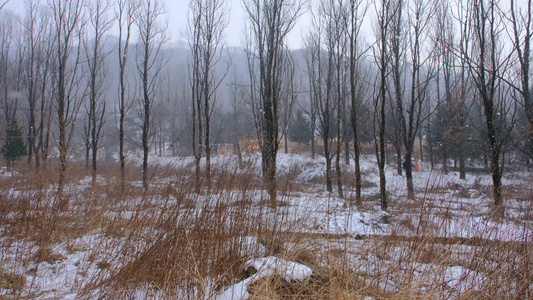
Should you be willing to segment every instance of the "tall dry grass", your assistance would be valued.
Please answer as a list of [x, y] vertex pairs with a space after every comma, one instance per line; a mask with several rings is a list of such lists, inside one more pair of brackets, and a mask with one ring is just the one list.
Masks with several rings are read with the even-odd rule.
[[[157, 168], [153, 170], [149, 189], [143, 190], [135, 169], [131, 169], [125, 189], [121, 192], [119, 174], [114, 166], [104, 167], [95, 183], [90, 183], [90, 172], [80, 164], [69, 165], [66, 194], [70, 205], [66, 211], [56, 211], [54, 204], [56, 177], [52, 176], [53, 166], [36, 173], [32, 168], [20, 167], [16, 176], [0, 178], [0, 282], [5, 296], [29, 298], [43, 296], [38, 280], [25, 280], [39, 273], [40, 268], [64, 261], [69, 253], [82, 253], [72, 289], [81, 298], [131, 299], [136, 298], [183, 299], [212, 299], [224, 288], [250, 275], [243, 268], [245, 261], [252, 258], [271, 255], [302, 263], [312, 268], [314, 275], [303, 281], [286, 282], [281, 276], [270, 276], [254, 282], [249, 288], [251, 299], [361, 299], [367, 297], [383, 299], [529, 299], [533, 288], [533, 252], [528, 222], [523, 223], [523, 234], [518, 240], [505, 242], [492, 240], [459, 238], [451, 233], [443, 235], [453, 214], [443, 218], [441, 210], [433, 212], [432, 197], [446, 193], [433, 191], [415, 205], [417, 222], [394, 220], [390, 235], [354, 237], [346, 234], [328, 234], [297, 231], [289, 222], [289, 208], [283, 198], [277, 212], [269, 209], [267, 195], [261, 202], [261, 180], [252, 169], [245, 171], [227, 165], [214, 170], [214, 182], [199, 194], [194, 193], [193, 173], [187, 169]], [[281, 194], [288, 197], [301, 188], [294, 170], [281, 179]], [[402, 211], [401, 204], [391, 204], [391, 211]], [[407, 226], [411, 228], [411, 235], [402, 234]], [[530, 209], [525, 219], [532, 220]], [[365, 201], [366, 209], [374, 205]]]

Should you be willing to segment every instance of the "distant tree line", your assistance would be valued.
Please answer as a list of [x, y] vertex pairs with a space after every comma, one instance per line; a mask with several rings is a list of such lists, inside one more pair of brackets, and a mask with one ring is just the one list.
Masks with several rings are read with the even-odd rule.
[[[494, 205], [499, 211], [503, 206], [502, 177], [510, 154], [529, 163], [533, 158], [533, 104], [530, 79], [531, 69], [532, 1], [463, 0], [458, 2], [429, 0], [323, 0], [312, 2], [297, 0], [242, 0], [248, 19], [241, 49], [227, 47], [224, 39], [230, 11], [224, 0], [190, 0], [187, 18], [188, 49], [181, 52], [169, 46], [167, 27], [160, 17], [166, 12], [161, 0], [26, 0], [23, 16], [0, 8], [0, 95], [1, 121], [8, 135], [2, 153], [11, 162], [27, 153], [27, 162], [40, 171], [56, 148], [59, 162], [57, 208], [67, 207], [69, 201], [63, 197], [64, 178], [69, 158], [73, 152], [82, 152], [94, 182], [97, 176], [97, 163], [104, 156], [116, 156], [120, 164], [122, 188], [125, 183], [128, 152], [142, 151], [143, 187], [149, 187], [149, 154], [193, 155], [195, 159], [197, 193], [204, 186], [209, 190], [211, 179], [211, 157], [217, 144], [230, 143], [240, 158], [243, 138], [259, 140], [264, 184], [273, 208], [277, 206], [276, 159], [282, 144], [287, 153], [289, 141], [308, 144], [314, 158], [319, 148], [326, 161], [326, 189], [345, 198], [345, 185], [355, 185], [354, 204], [362, 205], [361, 149], [373, 149], [379, 171], [381, 208], [387, 210], [386, 172], [387, 148], [394, 148], [396, 173], [405, 174], [407, 198], [415, 198], [411, 160], [415, 158], [415, 149], [420, 149], [420, 159], [447, 172], [451, 161], [464, 180], [469, 160], [482, 162], [492, 175]], [[313, 24], [303, 38], [303, 50], [288, 49], [287, 36], [303, 14], [309, 14]], [[356, 181], [347, 183], [342, 171], [353, 162]], [[23, 132], [25, 150], [13, 142], [19, 124]], [[178, 65], [170, 63], [177, 53], [186, 58]], [[109, 37], [114, 27], [119, 38]]]

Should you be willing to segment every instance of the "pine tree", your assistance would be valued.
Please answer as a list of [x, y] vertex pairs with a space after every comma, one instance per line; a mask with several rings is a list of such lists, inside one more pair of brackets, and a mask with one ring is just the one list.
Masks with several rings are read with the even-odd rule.
[[313, 129], [310, 121], [304, 114], [301, 110], [298, 110], [292, 121], [290, 122], [288, 130], [288, 135], [291, 141], [302, 143], [306, 143], [310, 142], [313, 137]]
[[7, 161], [11, 163], [11, 169], [14, 165], [14, 161], [19, 159], [23, 156], [28, 154], [22, 137], [22, 133], [15, 120], [11, 123], [7, 128], [6, 133], [6, 141], [1, 150], [2, 155]]

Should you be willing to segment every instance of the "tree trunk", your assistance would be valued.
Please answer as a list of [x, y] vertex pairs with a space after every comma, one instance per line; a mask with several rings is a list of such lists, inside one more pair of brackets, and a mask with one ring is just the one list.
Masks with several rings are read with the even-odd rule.
[[[120, 110], [119, 133], [119, 149], [120, 169], [121, 179], [120, 184], [122, 194], [125, 190], [125, 163], [124, 140], [124, 126], [125, 112], [123, 108], [124, 104], [123, 103]], [[125, 90], [121, 90], [121, 99], [124, 99], [124, 91]], [[123, 83], [121, 79], [121, 89], [122, 89]]]
[[284, 153], [287, 154], [289, 153], [288, 150], [289, 152], [288, 147], [288, 140], [287, 133], [286, 131], [288, 130], [285, 130], [284, 137]]
[[[344, 143], [345, 165], [349, 166], [350, 164], [350, 139], [348, 136], [348, 122], [346, 114], [347, 114], [346, 107], [346, 101], [342, 99], [342, 126], [343, 136], [345, 140]], [[343, 93], [342, 98], [346, 97], [345, 93]]]
[[493, 190], [494, 204], [496, 208], [501, 208], [503, 214], [503, 206], [502, 183], [502, 173], [500, 167], [499, 150], [494, 150], [491, 156], [491, 165], [493, 185]]
[[201, 157], [202, 156], [196, 155], [195, 160], [195, 191], [198, 195], [200, 193], [201, 189], [201, 170], [200, 165], [201, 161]]
[[89, 141], [86, 140], [85, 145], [85, 168], [87, 169], [89, 168], [90, 160], [90, 153], [91, 147]]
[[[144, 116], [142, 134], [143, 157], [142, 176], [143, 187], [146, 191], [148, 187], [148, 167], [149, 145], [149, 140], [150, 110], [150, 104], [148, 98], [148, 91], [146, 86], [144, 96], [145, 96], [144, 105]], [[145, 82], [147, 82], [147, 78], [146, 80]]]
[[267, 148], [266, 154], [265, 163], [266, 171], [264, 179], [266, 189], [269, 194], [270, 198], [270, 207], [276, 210], [277, 206], [277, 192], [276, 169], [276, 147], [270, 142], [272, 141], [268, 139], [264, 141], [264, 147]]
[[461, 179], [465, 180], [466, 178], [466, 172], [465, 159], [463, 154], [461, 153], [459, 156], [459, 179]]
[[406, 164], [406, 173], [407, 193], [407, 198], [412, 200], [415, 199], [414, 189], [413, 182], [412, 166], [411, 162], [412, 158], [412, 148], [408, 148], [410, 149], [406, 149], [406, 153], [405, 158], [407, 163]]
[[93, 137], [94, 137], [93, 141], [92, 152], [92, 181], [94, 184], [96, 180], [97, 168], [97, 155], [96, 134], [97, 133], [93, 132]]
[[423, 143], [422, 132], [419, 128], [418, 137], [419, 135], [419, 140], [420, 156], [420, 161], [423, 161], [424, 160], [423, 147]]
[[447, 155], [448, 154], [444, 153], [443, 161], [442, 165], [443, 163], [442, 170], [443, 174], [447, 175], [448, 174], [447, 161], [448, 160]]
[[316, 158], [316, 152], [315, 137], [316, 119], [316, 117], [312, 117], [311, 126], [312, 126], [311, 151], [311, 156], [313, 160]]
[[[66, 135], [66, 127], [64, 118], [60, 118], [59, 123], [60, 138], [59, 145], [59, 176], [57, 194], [57, 208], [62, 211], [68, 209], [68, 202], [64, 197], [64, 193], [65, 175], [67, 163]], [[60, 116], [64, 116], [63, 113], [63, 105], [59, 104]]]
[[342, 176], [340, 163], [340, 159], [341, 153], [340, 149], [342, 146], [339, 142], [337, 146], [336, 160], [335, 164], [336, 172], [337, 183], [338, 193], [339, 198], [344, 198], [343, 188], [342, 183]]
[[[397, 139], [395, 143], [396, 156], [397, 174], [401, 177], [403, 173], [402, 168], [402, 164], [401, 145], [401, 133], [400, 136], [397, 129], [396, 134], [397, 134], [396, 139]], [[400, 127], [398, 126], [397, 126], [398, 128]], [[410, 163], [409, 160], [408, 163]]]
[[[378, 165], [380, 180], [380, 189], [381, 209], [385, 211], [388, 209], [388, 203], [386, 187], [385, 162], [386, 156], [385, 152], [386, 148], [385, 137], [385, 116], [386, 118], [385, 109], [385, 101], [386, 103], [385, 94], [385, 72], [384, 68], [382, 71], [381, 92], [380, 114], [379, 127], [379, 150], [377, 146], [376, 148], [378, 157]], [[385, 56], [384, 53], [382, 59], [385, 60]], [[381, 65], [384, 66], [385, 62]]]
[[381, 205], [381, 209], [385, 211], [388, 209], [388, 205], [386, 187], [386, 179], [384, 171], [382, 166], [379, 166], [380, 174], [379, 172], [380, 182], [380, 193]]
[[344, 144], [345, 146], [344, 152], [345, 154], [345, 161], [346, 165], [350, 166], [350, 142], [348, 138], [347, 139], [348, 135], [347, 130], [345, 132], [346, 140]]
[[[362, 207], [362, 199], [361, 197], [362, 183], [360, 165], [360, 148], [358, 144], [358, 139], [354, 138], [354, 157], [355, 173], [356, 195], [356, 206], [358, 207]], [[354, 137], [358, 135], [354, 134]]]
[[210, 133], [210, 107], [208, 102], [208, 98], [207, 97], [204, 104], [205, 116], [205, 147], [204, 145], [205, 151], [206, 160], [205, 167], [205, 174], [206, 178], [207, 190], [209, 191], [211, 187], [211, 156]]
[[[28, 135], [28, 161], [27, 159], [28, 164], [31, 164], [31, 161], [34, 154], [36, 135], [35, 126], [35, 107], [34, 100], [30, 100], [29, 124]], [[31, 89], [30, 94], [34, 94], [33, 89]], [[38, 154], [36, 153], [35, 153], [36, 156]]]
[[378, 18], [378, 22], [380, 26], [380, 34], [379, 39], [380, 49], [379, 53], [380, 83], [379, 95], [376, 100], [376, 109], [378, 109], [375, 113], [380, 115], [375, 117], [375, 123], [377, 120], [379, 133], [378, 140], [374, 140], [380, 180], [380, 191], [381, 209], [385, 211], [388, 209], [388, 203], [386, 187], [385, 166], [385, 150], [386, 146], [385, 139], [385, 134], [386, 116], [385, 111], [386, 95], [386, 91], [388, 56], [387, 44], [389, 20], [390, 8], [386, 3], [382, 2], [382, 6]]
[[331, 155], [329, 149], [330, 149], [329, 144], [329, 138], [327, 137], [323, 137], [324, 146], [325, 152], [324, 151], [326, 162], [326, 184], [327, 190], [330, 194], [332, 191], [332, 176], [331, 172], [332, 170]]

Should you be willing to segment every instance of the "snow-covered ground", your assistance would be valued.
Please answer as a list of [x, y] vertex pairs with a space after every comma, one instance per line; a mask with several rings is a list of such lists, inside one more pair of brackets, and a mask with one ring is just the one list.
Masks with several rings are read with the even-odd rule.
[[[386, 166], [389, 207], [387, 212], [381, 211], [379, 203], [379, 178], [374, 156], [363, 156], [361, 167], [364, 183], [362, 207], [353, 206], [354, 184], [344, 181], [345, 199], [340, 199], [336, 193], [328, 193], [324, 186], [325, 158], [312, 159], [305, 155], [279, 153], [277, 164], [279, 178], [291, 174], [294, 188], [289, 193], [279, 195], [280, 206], [275, 210], [263, 207], [269, 195], [258, 187], [248, 191], [226, 190], [215, 193], [189, 196], [195, 200], [180, 211], [187, 215], [177, 217], [176, 222], [200, 213], [223, 199], [230, 205], [246, 200], [252, 204], [247, 213], [250, 220], [261, 219], [267, 226], [276, 226], [278, 231], [309, 236], [303, 244], [310, 244], [317, 257], [323, 257], [333, 250], [341, 250], [348, 258], [348, 264], [358, 271], [365, 282], [391, 292], [402, 290], [406, 275], [412, 285], [421, 289], [433, 288], [452, 298], [466, 290], [474, 290], [490, 280], [483, 271], [469, 269], [461, 259], [473, 261], [479, 241], [524, 244], [533, 239], [531, 188], [531, 174], [526, 172], [507, 172], [502, 183], [511, 191], [521, 191], [506, 194], [505, 208], [506, 214], [503, 218], [492, 218], [491, 177], [487, 174], [467, 174], [466, 180], [460, 180], [457, 172], [443, 173], [421, 162], [421, 172], [414, 173], [415, 200], [406, 199], [406, 178], [398, 175], [394, 166]], [[40, 248], [38, 240], [21, 237], [16, 241], [4, 235], [13, 224], [9, 223], [10, 216], [6, 216], [6, 224], [0, 224], [1, 243], [0, 274], [18, 274], [26, 279], [21, 293], [6, 284], [0, 290], [0, 295], [22, 296], [41, 299], [73, 299], [81, 297], [97, 297], [100, 291], [96, 289], [87, 295], [79, 292], [98, 281], [108, 279], [112, 272], [101, 272], [130, 259], [135, 251], [127, 241], [128, 237], [106, 233], [96, 229], [74, 239], [66, 241], [60, 239], [47, 248], [55, 258], [41, 261], [32, 258]], [[314, 273], [310, 267], [281, 257], [269, 256], [263, 242], [252, 236], [241, 236], [235, 243], [241, 243], [245, 252], [238, 255], [249, 258], [242, 266], [243, 270], [252, 267], [257, 271], [247, 278], [234, 280], [234, 284], [219, 287], [207, 298], [224, 299], [248, 299], [247, 286], [259, 278], [276, 274], [288, 281], [304, 279]], [[144, 198], [140, 195], [113, 205], [100, 217], [116, 220], [135, 220], [144, 214], [151, 216], [164, 213], [171, 207], [184, 204], [178, 196]], [[243, 166], [239, 167], [237, 157], [229, 155], [213, 156], [211, 163], [213, 170], [224, 170], [236, 174], [260, 174], [261, 160], [258, 154], [243, 155]], [[456, 262], [438, 262], [410, 256], [411, 242], [429, 238], [441, 240], [420, 244], [443, 246], [457, 258]], [[156, 170], [194, 170], [193, 158], [151, 157], [149, 163]], [[2, 192], [2, 197], [13, 199], [26, 192], [20, 186]], [[156, 176], [151, 185], [175, 186], [176, 178], [161, 178]], [[88, 176], [71, 190], [81, 193], [90, 188], [91, 180]], [[389, 253], [379, 253], [378, 248], [382, 241], [392, 239], [398, 243], [388, 248]], [[149, 296], [140, 289], [133, 298], [166, 298], [156, 292]], [[342, 167], [346, 178], [353, 177], [353, 163]], [[97, 181], [100, 186], [115, 184], [100, 176]], [[135, 244], [140, 250], [151, 242], [139, 240]], [[284, 248], [302, 247], [291, 241], [285, 241]], [[383, 269], [395, 271], [384, 277]], [[132, 163], [139, 163], [139, 159], [132, 159]]]
[[[358, 211], [355, 207], [347, 205], [347, 201], [327, 192], [324, 184], [312, 184], [325, 176], [325, 158], [318, 156], [314, 160], [305, 155], [279, 153], [277, 163], [279, 177], [293, 171], [297, 173], [296, 182], [311, 183], [306, 192], [299, 192], [294, 195], [283, 197], [283, 201], [289, 202], [288, 215], [292, 221], [302, 227], [301, 230], [337, 233], [347, 233], [353, 235], [391, 234], [391, 227], [379, 221], [391, 218], [406, 222], [405, 218], [411, 217], [411, 225], [417, 228], [422, 218], [430, 217], [439, 227], [435, 234], [448, 237], [453, 236], [465, 238], [480, 238], [512, 241], [523, 237], [525, 232], [531, 236], [531, 222], [523, 221], [524, 217], [533, 209], [533, 202], [520, 199], [511, 198], [505, 200], [505, 210], [508, 218], [496, 221], [490, 217], [492, 212], [492, 180], [490, 174], [467, 174], [465, 181], [460, 179], [458, 171], [444, 174], [438, 170], [431, 170], [430, 166], [420, 162], [420, 172], [413, 172], [413, 182], [418, 200], [406, 200], [406, 177], [397, 175], [395, 166], [386, 166], [387, 189], [392, 207], [388, 213], [379, 210], [379, 200], [365, 202], [373, 209]], [[374, 156], [369, 155], [362, 158], [361, 169], [366, 186], [362, 192], [363, 197], [374, 199], [379, 196], [379, 178]], [[211, 163], [214, 169], [221, 168], [238, 172], [250, 172], [260, 173], [261, 163], [259, 155], [243, 156], [248, 168], [239, 169], [236, 156], [214, 156]], [[503, 186], [521, 189], [524, 196], [533, 190], [531, 183], [533, 173], [523, 172], [506, 173], [503, 179]], [[188, 168], [192, 169], [193, 159], [187, 158], [151, 157], [150, 163], [161, 167]], [[350, 201], [355, 196], [355, 186], [349, 182], [344, 182], [345, 194]], [[343, 165], [343, 172], [349, 175], [354, 169], [352, 160], [351, 166]], [[257, 193], [256, 198], [264, 198], [266, 194]], [[406, 230], [404, 234], [417, 234], [413, 231]], [[402, 204], [413, 208], [407, 211]]]

